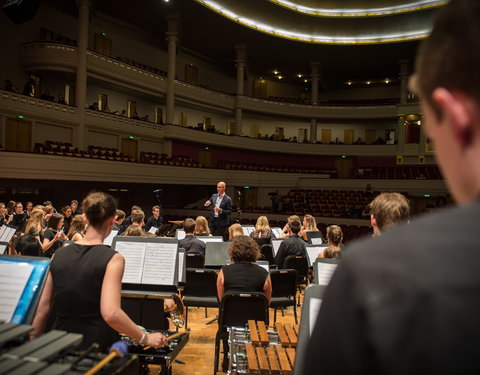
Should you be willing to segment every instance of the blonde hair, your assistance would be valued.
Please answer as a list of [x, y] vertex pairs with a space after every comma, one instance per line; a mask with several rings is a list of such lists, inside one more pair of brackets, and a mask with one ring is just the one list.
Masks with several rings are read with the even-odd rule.
[[127, 236], [137, 236], [141, 237], [145, 236], [145, 232], [144, 231], [140, 226], [136, 225], [130, 225], [126, 230], [124, 234], [122, 235]]
[[260, 216], [257, 220], [255, 227], [255, 230], [258, 232], [266, 232], [270, 231], [270, 228], [268, 218], [265, 216]]
[[67, 236], [68, 238], [76, 232], [81, 234], [82, 235], [83, 235], [85, 228], [85, 223], [84, 223], [82, 215], [78, 214], [73, 217]]
[[231, 240], [239, 236], [244, 236], [243, 230], [241, 225], [237, 223], [232, 225], [231, 225], [228, 230], [229, 232], [229, 239]]
[[342, 251], [340, 247], [334, 246], [330, 246], [326, 248], [325, 248], [323, 252], [323, 257], [326, 258], [331, 258], [335, 259], [343, 257], [342, 256]]
[[326, 232], [327, 240], [328, 240], [335, 246], [337, 246], [341, 243], [343, 239], [343, 233], [341, 228], [337, 225], [331, 225], [327, 227]]
[[28, 235], [33, 228], [32, 234], [33, 232], [35, 236], [43, 231], [43, 224], [44, 214], [43, 210], [35, 210], [30, 213], [30, 217], [28, 221], [25, 229], [25, 233]]
[[195, 234], [210, 234], [210, 229], [209, 231], [208, 223], [205, 217], [203, 216], [198, 216], [195, 221]]
[[304, 229], [307, 231], [317, 231], [318, 229], [317, 227], [315, 218], [311, 215], [310, 214], [306, 214], [304, 217], [304, 222], [305, 220], [306, 225]]
[[406, 197], [399, 193], [382, 193], [375, 198], [370, 204], [371, 213], [374, 217], [378, 228], [381, 232], [392, 228], [404, 221], [408, 221], [410, 212], [409, 202]]

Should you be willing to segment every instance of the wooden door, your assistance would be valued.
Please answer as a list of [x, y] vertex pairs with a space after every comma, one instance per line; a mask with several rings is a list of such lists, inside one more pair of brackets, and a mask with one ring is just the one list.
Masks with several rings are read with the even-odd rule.
[[321, 129], [321, 142], [325, 144], [329, 144], [331, 141], [331, 129]]
[[266, 80], [261, 79], [257, 79], [254, 83], [254, 96], [260, 98], [266, 98], [267, 96], [267, 84]]
[[6, 123], [6, 150], [10, 151], [31, 152], [31, 123], [27, 121], [16, 119], [7, 118]]
[[138, 144], [137, 140], [125, 138], [122, 138], [121, 147], [121, 151], [123, 154], [131, 156], [134, 160], [135, 161], [137, 161], [138, 145]]
[[199, 162], [205, 167], [212, 167], [213, 161], [213, 154], [212, 150], [201, 149], [199, 153]]
[[366, 129], [365, 132], [365, 143], [368, 144], [373, 144], [377, 139], [376, 133], [376, 129]]
[[198, 67], [195, 66], [191, 64], [186, 64], [185, 67], [185, 81], [189, 83], [196, 84], [198, 83]]
[[353, 144], [354, 140], [354, 129], [344, 129], [344, 144]]

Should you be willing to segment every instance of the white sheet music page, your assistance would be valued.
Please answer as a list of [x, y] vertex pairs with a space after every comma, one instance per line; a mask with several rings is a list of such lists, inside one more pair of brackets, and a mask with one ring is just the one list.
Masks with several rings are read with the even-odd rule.
[[162, 243], [154, 242], [152, 243], [146, 243], [145, 261], [142, 280], [140, 282], [144, 284], [167, 285], [175, 285], [176, 283], [174, 278], [175, 274], [175, 269], [177, 257], [177, 243]]
[[123, 278], [121, 283], [134, 283], [136, 284], [141, 283], [143, 269], [144, 263], [146, 243], [142, 242], [118, 241], [116, 243], [115, 250], [121, 254], [125, 259], [125, 266]]
[[178, 281], [181, 282], [182, 282], [183, 274], [183, 267], [185, 256], [185, 252], [178, 252]]
[[316, 298], [312, 298], [310, 299], [309, 312], [309, 335], [311, 336], [316, 323], [317, 319], [320, 309], [322, 301], [321, 299]]
[[307, 253], [310, 260], [310, 264], [313, 265], [317, 257], [320, 252], [323, 252], [326, 247], [327, 246], [308, 246], [307, 248], [306, 246]]
[[113, 238], [117, 235], [119, 231], [117, 230], [112, 230], [110, 234], [104, 239], [103, 244], [106, 245], [111, 246], [113, 241]]
[[318, 284], [321, 285], [328, 285], [333, 274], [337, 266], [336, 264], [317, 262], [318, 278]]
[[156, 231], [157, 233], [158, 227], [154, 227], [152, 226], [149, 230], [148, 232], [155, 235]]
[[32, 265], [26, 263], [8, 264], [0, 263], [0, 302], [0, 320], [8, 322], [11, 320], [27, 283], [34, 268]]

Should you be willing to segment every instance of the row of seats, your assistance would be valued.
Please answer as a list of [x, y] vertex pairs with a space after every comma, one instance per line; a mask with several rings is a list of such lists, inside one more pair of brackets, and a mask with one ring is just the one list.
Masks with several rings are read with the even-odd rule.
[[70, 143], [66, 142], [51, 141], [49, 140], [44, 143], [35, 143], [34, 148], [34, 153], [39, 153], [53, 155], [86, 158], [108, 160], [114, 161], [133, 162], [135, 161], [133, 157], [120, 153], [117, 149], [98, 146], [89, 146], [88, 151], [79, 150]]
[[360, 167], [353, 169], [352, 178], [375, 179], [393, 179], [412, 180], [416, 179], [437, 180], [443, 179], [440, 171], [436, 165], [404, 165], [400, 166], [367, 167]]
[[266, 172], [289, 173], [321, 174], [325, 174], [330, 176], [330, 178], [338, 178], [338, 170], [334, 168], [301, 167], [289, 166], [284, 166], [262, 165], [252, 163], [233, 161], [222, 160], [218, 162], [218, 168], [222, 169], [241, 170], [257, 171]]
[[162, 154], [151, 152], [141, 152], [140, 156], [140, 160], [142, 163], [164, 165], [177, 166], [198, 168], [202, 167], [202, 165], [188, 156], [181, 155], [169, 157], [167, 154]]
[[167, 72], [157, 68], [138, 62], [129, 58], [121, 57], [116, 56], [116, 59], [123, 62], [141, 69], [152, 72], [152, 73], [165, 77], [167, 76]]

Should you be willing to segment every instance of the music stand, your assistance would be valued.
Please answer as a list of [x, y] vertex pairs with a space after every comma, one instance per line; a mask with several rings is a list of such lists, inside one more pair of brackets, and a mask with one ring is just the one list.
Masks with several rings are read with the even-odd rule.
[[323, 258], [317, 258], [313, 264], [313, 268], [315, 280], [314, 283], [320, 285], [328, 285], [333, 274], [336, 269], [338, 262], [339, 264], [339, 259]]
[[228, 248], [230, 244], [229, 242], [206, 242], [205, 259], [205, 268], [220, 268], [226, 265], [230, 258], [228, 254]]
[[321, 232], [319, 231], [310, 231], [306, 233], [308, 241], [310, 244], [319, 245], [323, 243], [325, 241]]
[[319, 254], [324, 251], [324, 249], [328, 247], [327, 245], [306, 245], [306, 250], [308, 258], [309, 266], [310, 267], [312, 267]]

